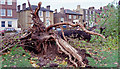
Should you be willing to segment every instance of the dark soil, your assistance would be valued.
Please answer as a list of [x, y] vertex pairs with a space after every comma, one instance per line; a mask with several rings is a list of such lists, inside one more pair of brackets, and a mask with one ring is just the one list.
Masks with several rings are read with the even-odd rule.
[[[47, 52], [46, 53], [42, 52], [38, 53], [35, 49], [28, 48], [24, 48], [27, 49], [31, 52], [33, 52], [32, 55], [34, 58], [35, 54], [38, 58], [39, 63], [36, 64], [39, 65], [41, 67], [45, 66], [46, 68], [46, 66], [53, 67], [58, 67], [59, 65], [59, 63], [54, 63], [56, 62], [60, 62], [64, 61], [67, 62], [67, 66], [65, 67], [73, 66], [71, 62], [69, 61], [69, 57], [65, 54], [64, 53], [60, 53], [58, 52], [58, 48], [55, 43], [56, 42], [51, 42], [52, 45], [49, 45], [47, 49]], [[79, 53], [82, 57], [83, 59], [84, 57], [83, 62], [88, 65], [88, 61], [86, 57], [92, 57], [88, 54], [87, 54], [85, 49], [81, 49], [80, 51], [80, 48], [77, 48], [78, 52], [78, 55]], [[74, 60], [73, 56], [72, 59]]]

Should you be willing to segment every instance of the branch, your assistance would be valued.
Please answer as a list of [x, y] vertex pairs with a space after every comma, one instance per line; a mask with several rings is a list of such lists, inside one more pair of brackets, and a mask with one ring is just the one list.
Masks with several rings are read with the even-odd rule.
[[12, 47], [16, 45], [15, 44], [19, 44], [20, 42], [14, 44], [12, 45], [10, 45], [5, 48], [1, 50], [0, 51], [0, 55], [3, 51], [7, 50], [7, 49]]
[[29, 0], [28, 0], [28, 4], [32, 13], [35, 13], [33, 11], [30, 3]]
[[75, 27], [80, 26], [84, 32], [88, 33], [89, 34], [96, 35], [100, 36], [105, 39], [105, 38], [102, 34], [96, 33], [92, 31], [89, 31], [86, 29], [85, 28], [82, 24], [78, 23], [80, 24], [76, 23], [78, 24], [68, 23], [56, 23], [58, 24], [51, 25], [46, 28], [46, 32], [50, 30], [50, 28], [55, 27], [61, 25], [72, 25], [70, 26]]
[[42, 2], [40, 2], [39, 1], [38, 6], [35, 10], [34, 15], [35, 13], [35, 16], [39, 18], [38, 13], [41, 7]]
[[45, 26], [44, 25], [40, 19], [38, 15], [38, 13], [41, 7], [42, 2], [40, 2], [39, 1], [38, 6], [35, 10], [35, 12], [33, 12], [33, 10], [29, 1], [30, 0], [28, 0], [28, 4], [32, 13], [31, 12], [32, 16], [33, 14], [32, 19], [34, 23], [34, 25], [36, 25], [41, 29], [39, 30], [43, 32], [45, 31], [41, 28]]
[[64, 34], [63, 30], [64, 29], [60, 26], [63, 37], [65, 40], [66, 42], [67, 40]]
[[25, 33], [22, 37], [18, 38], [21, 40], [26, 38], [33, 33], [31, 31], [29, 34]]

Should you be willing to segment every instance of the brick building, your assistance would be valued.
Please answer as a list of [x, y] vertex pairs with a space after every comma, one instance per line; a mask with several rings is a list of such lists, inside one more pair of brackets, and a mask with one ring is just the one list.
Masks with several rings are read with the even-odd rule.
[[77, 5], [77, 9], [73, 10], [75, 12], [79, 13], [83, 15], [82, 17], [82, 21], [85, 22], [86, 22], [86, 26], [89, 27], [91, 27], [95, 25], [97, 21], [96, 18], [96, 13], [97, 15], [100, 11], [96, 9], [93, 7], [89, 7], [88, 9], [84, 9], [79, 6], [81, 5]]
[[[31, 11], [29, 7], [26, 8], [26, 3], [22, 4], [22, 11], [20, 8], [21, 7], [19, 4], [18, 6], [18, 10], [17, 15], [18, 13], [18, 19], [19, 27], [23, 28], [21, 29], [23, 30], [29, 28], [27, 27], [31, 27], [32, 20], [31, 16], [30, 12], [31, 14]], [[45, 7], [47, 8], [41, 7], [41, 8], [38, 14], [40, 18], [45, 25], [46, 27], [54, 23], [53, 16], [53, 12], [54, 11], [50, 10], [50, 5], [49, 5], [47, 6]], [[38, 7], [35, 5], [31, 5], [32, 8], [35, 12], [35, 9]]]
[[97, 10], [93, 7], [89, 7], [89, 9], [83, 9], [84, 15], [83, 13], [84, 19], [83, 18], [84, 22], [88, 23], [86, 25], [89, 27], [93, 27], [95, 25], [96, 21], [96, 14]]
[[69, 9], [60, 8], [60, 12], [57, 12], [57, 9], [55, 9], [54, 17], [54, 21], [55, 23], [64, 22], [69, 22], [73, 23], [78, 22], [81, 20], [82, 16], [82, 14], [75, 12]]
[[16, 10], [17, 0], [0, 0], [0, 31], [4, 30], [6, 28], [13, 28], [17, 30], [20, 30], [20, 28], [18, 28], [17, 19], [18, 21], [17, 17], [17, 13]]

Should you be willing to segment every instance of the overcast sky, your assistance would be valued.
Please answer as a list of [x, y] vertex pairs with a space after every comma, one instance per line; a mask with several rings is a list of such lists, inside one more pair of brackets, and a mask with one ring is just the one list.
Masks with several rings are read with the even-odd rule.
[[[52, 6], [49, 8], [54, 11], [56, 9], [58, 9], [58, 12], [60, 8], [63, 7], [66, 9], [71, 9], [72, 10], [77, 8], [77, 5], [80, 5], [82, 7], [80, 8], [85, 8], [86, 9], [93, 6], [97, 9], [98, 9], [102, 6], [106, 6], [109, 2], [110, 3], [114, 1], [117, 2], [120, 0], [34, 0], [30, 0], [30, 3], [33, 5], [37, 5], [39, 1], [40, 2], [41, 1], [42, 3], [42, 7], [46, 7], [48, 5]], [[23, 3], [27, 3], [27, 0], [17, 0], [17, 5], [22, 5]], [[28, 4], [27, 5], [28, 7]]]

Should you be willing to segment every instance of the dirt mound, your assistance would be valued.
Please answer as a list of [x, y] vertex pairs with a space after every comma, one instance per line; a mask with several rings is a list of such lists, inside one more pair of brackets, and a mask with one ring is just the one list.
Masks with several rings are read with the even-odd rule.
[[[27, 47], [23, 48], [26, 49], [30, 51], [31, 52], [33, 52], [33, 54], [37, 55], [39, 63], [36, 64], [39, 65], [41, 67], [47, 66], [50, 67], [57, 67], [64, 62], [65, 63], [67, 63], [65, 67], [69, 67], [74, 66], [69, 60], [69, 56], [64, 53], [61, 52], [60, 54], [58, 51], [58, 47], [57, 47], [55, 42], [52, 42], [52, 45], [48, 46], [47, 51], [46, 53], [42, 52], [38, 53], [38, 51], [34, 49], [29, 48], [31, 47]], [[83, 63], [87, 64], [86, 67], [90, 66], [88, 64], [89, 60], [88, 62], [87, 57], [92, 57], [88, 54], [87, 54], [85, 49], [82, 49], [76, 48], [76, 51], [77, 49], [79, 56], [80, 54], [83, 59]], [[73, 60], [77, 62], [78, 61], [73, 58], [75, 57], [72, 57], [72, 61]]]

